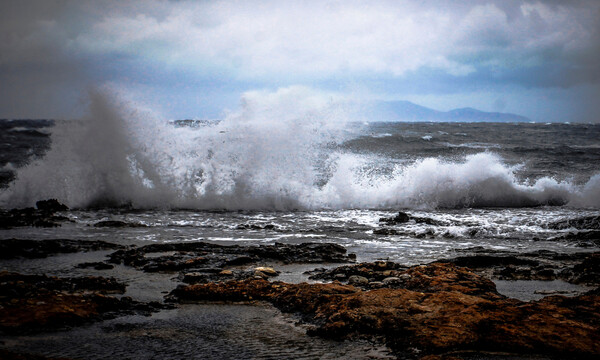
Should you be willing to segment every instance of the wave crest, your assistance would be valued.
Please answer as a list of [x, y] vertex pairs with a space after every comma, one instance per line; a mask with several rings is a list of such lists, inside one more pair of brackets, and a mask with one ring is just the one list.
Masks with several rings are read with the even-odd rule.
[[287, 210], [294, 209], [512, 207], [566, 204], [581, 207], [600, 208], [600, 174], [593, 176], [584, 187], [546, 177], [530, 181], [520, 181], [515, 174], [518, 168], [506, 165], [499, 156], [486, 152], [468, 156], [460, 161], [445, 161], [435, 158], [422, 159], [411, 164], [394, 167], [391, 172], [369, 171], [382, 164], [370, 164], [366, 156], [343, 152], [338, 146], [349, 133], [343, 130], [352, 113], [344, 101], [300, 87], [290, 87], [271, 92], [250, 92], [243, 95], [241, 111], [228, 114], [223, 121], [194, 128], [175, 126], [150, 114], [137, 111], [110, 96], [108, 90], [90, 90], [90, 115], [80, 121], [58, 122], [52, 132], [52, 148], [44, 157], [19, 170], [16, 179], [0, 197], [4, 207], [30, 206], [38, 199], [55, 198], [73, 208], [128, 205], [137, 208], [166, 208]]

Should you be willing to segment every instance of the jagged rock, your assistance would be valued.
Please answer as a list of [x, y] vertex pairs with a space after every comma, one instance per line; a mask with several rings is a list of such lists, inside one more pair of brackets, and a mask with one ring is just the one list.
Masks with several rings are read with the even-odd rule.
[[123, 314], [139, 313], [148, 314], [165, 306], [155, 303], [147, 304], [136, 302], [126, 297], [119, 299], [105, 294], [112, 293], [123, 293], [126, 286], [112, 278], [93, 277], [67, 278], [48, 277], [43, 275], [24, 275], [6, 272], [0, 272], [0, 331], [8, 334], [36, 332], [51, 329], [60, 329], [93, 321], [110, 318]]
[[41, 200], [36, 202], [36, 205], [37, 209], [43, 211], [52, 213], [62, 211], [66, 211], [70, 209], [66, 206], [67, 205], [62, 204], [55, 199], [50, 199], [46, 200]]
[[[176, 243], [154, 244], [132, 249], [118, 251], [108, 256], [111, 263], [120, 263], [142, 269], [147, 272], [166, 271], [178, 271], [192, 269], [200, 271], [200, 267], [218, 269], [216, 272], [222, 271], [224, 267], [260, 263], [267, 261], [279, 261], [285, 263], [310, 263], [329, 262], [333, 263], [352, 262], [356, 257], [352, 254], [346, 254], [346, 249], [342, 246], [335, 244], [302, 243], [297, 245], [276, 243], [274, 245], [244, 246], [235, 245], [225, 246], [202, 242], [186, 242], [184, 243]], [[168, 253], [162, 256], [147, 257], [146, 254]]]
[[405, 223], [409, 221], [410, 221], [411, 217], [410, 215], [404, 212], [399, 212], [396, 216], [388, 218], [380, 218], [379, 221], [387, 224], [390, 225]]
[[538, 280], [545, 281], [558, 279], [576, 284], [585, 284], [595, 286], [600, 285], [600, 253], [581, 253], [563, 254], [543, 250], [527, 253], [516, 253], [479, 249], [469, 249], [476, 254], [465, 256], [461, 256], [440, 261], [453, 263], [460, 266], [466, 266], [478, 273], [491, 278], [506, 280]]
[[404, 272], [410, 276], [405, 288], [364, 290], [348, 285], [335, 284], [292, 284], [259, 280], [232, 281], [179, 287], [170, 294], [170, 298], [179, 301], [269, 301], [284, 312], [299, 313], [315, 325], [312, 334], [339, 339], [370, 336], [382, 336], [390, 348], [400, 351], [415, 349], [423, 355], [449, 352], [492, 351], [525, 354], [545, 354], [568, 358], [592, 358], [600, 355], [600, 296], [588, 295], [571, 298], [552, 296], [539, 301], [526, 303], [499, 295], [491, 282], [467, 270], [448, 263], [433, 263], [408, 269]]
[[69, 219], [63, 216], [58, 216], [54, 214], [55, 212], [68, 210], [68, 208], [54, 199], [44, 200], [36, 202], [37, 209], [29, 207], [29, 208], [5, 210], [0, 210], [0, 229], [6, 229], [16, 227], [30, 226], [39, 227], [55, 227], [60, 226], [60, 223], [64, 221], [69, 221]]
[[413, 221], [418, 224], [425, 224], [437, 226], [441, 226], [448, 225], [447, 222], [435, 220], [430, 218], [413, 216], [405, 212], [400, 211], [396, 216], [387, 218], [380, 218], [378, 222], [384, 223], [388, 225], [394, 225], [406, 223]]

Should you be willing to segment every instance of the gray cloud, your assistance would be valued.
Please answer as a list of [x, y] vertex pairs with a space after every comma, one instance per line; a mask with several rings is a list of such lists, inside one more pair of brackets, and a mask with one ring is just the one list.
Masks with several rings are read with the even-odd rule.
[[76, 112], [79, 100], [75, 95], [91, 82], [142, 82], [155, 88], [172, 87], [182, 79], [198, 82], [208, 78], [218, 88], [220, 82], [247, 87], [253, 84], [278, 84], [359, 81], [371, 78], [404, 79], [415, 78], [414, 73], [443, 74], [437, 78], [445, 92], [456, 83], [470, 88], [512, 85], [539, 88], [568, 87], [600, 83], [600, 1], [465, 1], [451, 4], [445, 1], [399, 1], [379, 2], [361, 1], [255, 2], [131, 1], [11, 0], [0, 3], [0, 99], [0, 117], [69, 116]]

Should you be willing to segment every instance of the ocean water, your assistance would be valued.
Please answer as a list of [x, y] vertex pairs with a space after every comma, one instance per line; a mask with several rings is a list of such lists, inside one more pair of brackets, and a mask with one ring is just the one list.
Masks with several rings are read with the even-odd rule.
[[[133, 109], [99, 93], [92, 93], [89, 115], [77, 121], [0, 120], [0, 206], [5, 209], [35, 205], [36, 200], [54, 198], [72, 208], [63, 214], [71, 220], [55, 228], [19, 228], [0, 230], [0, 239], [87, 239], [139, 245], [160, 242], [204, 240], [221, 244], [248, 244], [326, 242], [342, 244], [361, 261], [387, 259], [410, 265], [466, 254], [475, 249], [526, 252], [544, 250], [569, 253], [599, 250], [594, 242], [568, 240], [564, 235], [590, 230], [583, 228], [554, 228], [551, 223], [600, 214], [600, 124], [498, 123], [385, 123], [353, 117], [353, 110], [330, 101], [295, 93], [251, 94], [244, 99], [242, 108], [218, 121], [167, 121], [151, 113]], [[164, 358], [185, 358], [188, 350], [173, 351], [174, 334], [194, 334], [181, 344], [204, 358], [272, 358], [273, 350], [286, 351], [286, 357], [307, 358], [379, 358], [387, 356], [369, 344], [330, 343], [312, 339], [271, 314], [272, 309], [206, 305], [159, 313], [149, 319], [121, 319], [56, 334], [3, 339], [9, 347], [58, 356], [104, 358], [119, 354], [143, 357], [129, 352], [133, 347]], [[107, 251], [84, 254], [68, 254], [33, 260], [6, 260], [1, 265], [4, 270], [57, 275], [99, 275], [95, 270], [73, 268], [78, 262], [103, 260]], [[170, 274], [143, 274], [121, 265], [100, 275], [113, 276], [129, 284], [127, 295], [143, 301], [158, 300], [178, 283]], [[395, 215], [400, 210], [430, 221], [385, 226], [378, 219]], [[307, 281], [302, 272], [313, 266], [282, 267], [282, 281]], [[103, 220], [120, 220], [146, 227], [98, 228], [92, 225]], [[376, 229], [393, 228], [395, 235], [378, 235]], [[224, 333], [217, 343], [211, 336], [213, 327]], [[242, 333], [229, 330], [242, 325]], [[504, 282], [498, 288], [513, 289]]]
[[[54, 198], [74, 209], [66, 214], [72, 221], [53, 229], [25, 228], [0, 231], [1, 238], [92, 238], [127, 243], [205, 240], [223, 243], [258, 243], [318, 241], [342, 243], [361, 260], [388, 259], [412, 264], [450, 256], [457, 251], [474, 247], [521, 251], [543, 249], [562, 251], [594, 250], [594, 245], [557, 240], [564, 234], [587, 229], [553, 229], [547, 225], [556, 221], [599, 214], [600, 204], [600, 124], [488, 123], [387, 123], [353, 117], [353, 109], [303, 93], [258, 93], [245, 96], [241, 110], [225, 115], [222, 121], [169, 121], [123, 104], [101, 92], [92, 92], [89, 114], [83, 119], [70, 121], [0, 120], [1, 168], [3, 187], [0, 191], [0, 205], [4, 208], [33, 206], [38, 199]], [[409, 223], [392, 226], [397, 235], [376, 235], [380, 217], [390, 216], [400, 210], [435, 220], [427, 223]], [[108, 219], [144, 224], [145, 228], [117, 229], [98, 229], [89, 225]]]

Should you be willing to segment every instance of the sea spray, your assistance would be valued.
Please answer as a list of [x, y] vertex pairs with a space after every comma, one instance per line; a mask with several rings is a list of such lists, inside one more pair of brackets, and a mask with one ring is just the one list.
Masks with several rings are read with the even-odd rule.
[[[377, 208], [381, 209], [404, 208], [422, 208], [503, 207], [521, 207], [545, 205], [561, 205], [570, 201], [577, 193], [576, 187], [566, 182], [561, 183], [548, 177], [541, 178], [529, 185], [518, 180], [515, 174], [517, 168], [506, 165], [499, 156], [492, 153], [480, 153], [468, 156], [462, 161], [445, 161], [435, 158], [425, 158], [408, 165], [397, 165], [391, 175], [368, 179], [364, 177], [352, 167], [358, 162], [350, 156], [341, 161], [337, 172], [323, 189], [322, 202], [332, 208], [345, 208], [349, 205], [358, 208]], [[340, 193], [340, 188], [343, 196], [334, 196]]]
[[128, 206], [136, 208], [163, 208], [272, 210], [363, 209], [498, 207], [524, 207], [544, 205], [565, 205], [594, 208], [600, 207], [600, 175], [593, 176], [586, 184], [580, 185], [550, 177], [518, 178], [517, 173], [525, 165], [507, 165], [501, 156], [488, 151], [450, 160], [437, 157], [394, 159], [359, 148], [348, 149], [343, 141], [363, 135], [355, 123], [348, 125], [354, 118], [351, 106], [343, 99], [316, 92], [306, 87], [290, 87], [271, 91], [253, 91], [243, 94], [239, 111], [228, 113], [220, 122], [209, 122], [197, 127], [176, 126], [150, 112], [140, 110], [116, 98], [108, 88], [91, 90], [89, 94], [89, 115], [78, 121], [58, 121], [52, 132], [52, 147], [45, 156], [18, 170], [16, 180], [0, 196], [3, 207], [32, 206], [38, 199], [57, 198], [71, 207]]
[[342, 128], [346, 120], [344, 107], [332, 97], [316, 93], [304, 87], [289, 87], [272, 92], [258, 91], [243, 94], [241, 110], [228, 115], [221, 122], [194, 130], [171, 126], [166, 122], [135, 111], [127, 104], [120, 102], [111, 95], [108, 89], [90, 91], [89, 115], [80, 121], [61, 122], [53, 129], [51, 150], [45, 156], [19, 171], [16, 179], [2, 198], [5, 207], [29, 206], [41, 198], [56, 198], [72, 207], [117, 206], [126, 205], [138, 208], [262, 209], [278, 209], [301, 208], [317, 184], [325, 176], [318, 164], [326, 164], [331, 148], [343, 139]]

